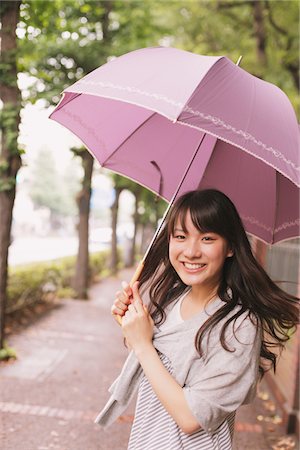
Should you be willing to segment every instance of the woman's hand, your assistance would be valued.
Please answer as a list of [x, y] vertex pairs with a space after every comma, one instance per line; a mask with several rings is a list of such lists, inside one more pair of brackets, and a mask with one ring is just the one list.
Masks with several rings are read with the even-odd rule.
[[124, 282], [123, 280], [122, 285], [123, 291], [117, 291], [115, 295], [116, 295], [115, 300], [111, 308], [111, 312], [115, 320], [120, 324], [120, 323], [117, 316], [123, 317], [127, 311], [128, 307], [131, 303], [132, 299], [132, 290], [128, 283]]
[[136, 353], [144, 350], [147, 346], [152, 345], [153, 329], [154, 323], [146, 307], [143, 303], [138, 290], [138, 282], [135, 282], [131, 288], [127, 289], [127, 292], [131, 289], [131, 302], [122, 320], [122, 330], [127, 343]]

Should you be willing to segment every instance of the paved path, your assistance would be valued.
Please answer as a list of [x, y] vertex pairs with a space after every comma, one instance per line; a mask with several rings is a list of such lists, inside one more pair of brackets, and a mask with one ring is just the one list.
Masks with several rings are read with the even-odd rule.
[[[17, 350], [18, 360], [9, 364], [0, 363], [0, 450], [126, 450], [134, 408], [132, 404], [121, 418], [106, 432], [93, 423], [94, 418], [107, 399], [107, 388], [118, 373], [126, 357], [127, 351], [124, 347], [120, 330], [110, 316], [110, 305], [115, 291], [119, 288], [120, 278], [129, 279], [132, 271], [125, 271], [119, 277], [106, 279], [90, 288], [90, 301], [64, 300], [37, 321], [17, 334], [10, 336], [8, 344]], [[275, 443], [282, 434], [275, 406], [265, 386], [261, 386], [260, 397], [253, 405], [241, 408], [237, 418], [235, 438], [235, 450], [247, 450], [284, 449], [293, 447], [276, 447]]]

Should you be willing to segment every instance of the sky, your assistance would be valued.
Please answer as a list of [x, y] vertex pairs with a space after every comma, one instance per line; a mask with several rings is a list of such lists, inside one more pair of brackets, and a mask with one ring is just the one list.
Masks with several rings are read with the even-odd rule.
[[22, 121], [20, 127], [20, 136], [19, 141], [25, 148], [25, 153], [23, 157], [24, 163], [29, 163], [36, 155], [41, 148], [46, 146], [52, 151], [58, 166], [62, 166], [64, 168], [72, 158], [73, 154], [69, 150], [70, 146], [80, 145], [80, 141], [68, 130], [53, 120], [49, 119], [49, 115], [53, 109], [53, 107], [45, 109], [43, 105], [33, 105], [29, 104], [22, 110]]

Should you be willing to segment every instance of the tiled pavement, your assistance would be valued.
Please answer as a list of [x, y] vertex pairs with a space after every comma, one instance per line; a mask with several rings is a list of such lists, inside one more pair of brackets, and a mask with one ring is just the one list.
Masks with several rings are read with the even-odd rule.
[[[45, 315], [20, 332], [10, 336], [8, 344], [16, 349], [19, 358], [14, 363], [0, 363], [0, 450], [126, 450], [135, 405], [130, 406], [114, 425], [105, 431], [92, 422], [98, 411], [104, 404], [108, 396], [107, 389], [117, 374], [126, 356], [126, 350], [123, 345], [120, 329], [112, 320], [109, 311], [114, 292], [119, 288], [120, 278], [129, 280], [131, 271], [124, 272], [117, 278], [110, 278], [95, 285], [90, 289], [90, 301], [65, 300], [59, 303]], [[237, 416], [234, 449], [239, 450], [285, 450], [293, 448], [292, 441], [283, 434], [280, 423], [281, 418], [266, 386], [262, 384], [258, 398], [252, 405], [241, 408]]]

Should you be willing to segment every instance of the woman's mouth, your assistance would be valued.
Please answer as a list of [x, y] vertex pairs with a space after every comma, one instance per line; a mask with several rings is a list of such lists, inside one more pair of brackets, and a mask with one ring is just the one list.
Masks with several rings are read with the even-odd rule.
[[182, 262], [183, 266], [188, 270], [192, 271], [196, 271], [202, 269], [206, 266], [206, 264], [192, 263], [186, 262]]

